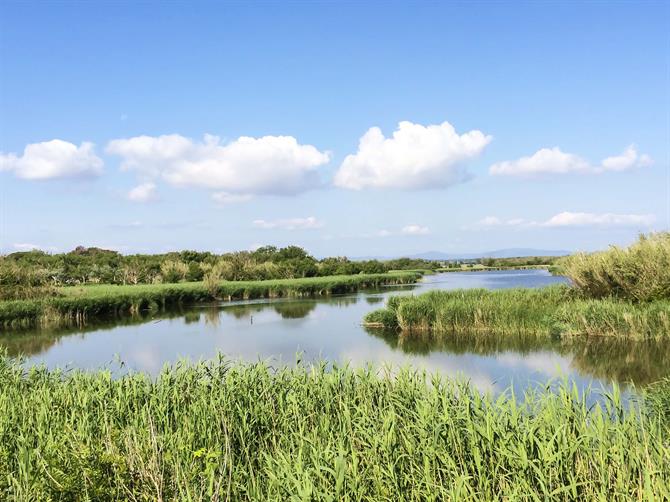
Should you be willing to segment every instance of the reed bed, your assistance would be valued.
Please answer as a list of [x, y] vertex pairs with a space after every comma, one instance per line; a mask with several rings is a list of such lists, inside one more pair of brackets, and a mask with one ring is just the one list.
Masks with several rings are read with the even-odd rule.
[[161, 309], [173, 305], [219, 300], [228, 300], [325, 295], [351, 292], [361, 289], [393, 284], [404, 284], [416, 282], [422, 276], [416, 272], [397, 272], [380, 274], [367, 274], [276, 280], [252, 281], [221, 281], [213, 287], [202, 282], [142, 285], [97, 285], [61, 288], [59, 296], [45, 298], [41, 300], [21, 300], [0, 302], [0, 327], [14, 327], [24, 325], [77, 323], [94, 317], [130, 314], [149, 309]]
[[593, 396], [563, 382], [557, 390], [529, 391], [517, 399], [510, 391], [497, 398], [477, 392], [466, 383], [448, 380], [407, 369], [393, 372], [320, 366], [272, 369], [265, 364], [231, 365], [222, 359], [196, 365], [179, 364], [165, 369], [155, 380], [139, 373], [115, 379], [107, 372], [52, 372], [40, 367], [27, 371], [11, 359], [0, 358], [0, 498], [11, 500], [545, 500], [666, 500], [670, 495], [670, 447], [668, 426], [657, 411], [666, 394], [658, 392], [654, 407], [624, 403], [617, 389], [591, 403]]
[[661, 232], [656, 234], [641, 235], [637, 242], [627, 248], [611, 247], [606, 251], [594, 253], [580, 253], [559, 259], [557, 266], [562, 273], [570, 278], [575, 288], [588, 298], [602, 298], [615, 297], [637, 302], [646, 302], [670, 298], [670, 232]]
[[617, 336], [635, 339], [670, 338], [670, 300], [660, 300], [644, 304], [636, 304], [615, 298], [593, 300], [583, 298], [567, 285], [534, 289], [515, 289], [492, 291], [483, 289], [448, 291], [433, 291], [417, 296], [396, 296], [389, 299], [386, 308], [372, 312], [366, 316], [364, 322], [367, 326], [397, 329], [408, 332], [432, 331], [443, 334], [468, 332], [476, 334], [526, 334], [542, 336], [576, 336], [580, 335]]

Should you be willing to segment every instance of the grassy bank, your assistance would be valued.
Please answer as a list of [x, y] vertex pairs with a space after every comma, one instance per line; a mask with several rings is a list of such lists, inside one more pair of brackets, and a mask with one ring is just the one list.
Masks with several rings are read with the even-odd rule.
[[7, 327], [45, 323], [57, 323], [80, 322], [97, 316], [113, 316], [137, 312], [146, 309], [161, 309], [171, 305], [218, 300], [225, 300], [325, 295], [352, 292], [360, 289], [392, 284], [402, 284], [416, 282], [421, 274], [414, 272], [397, 272], [382, 274], [364, 274], [296, 279], [256, 281], [222, 281], [213, 285], [200, 282], [146, 285], [97, 285], [60, 288], [58, 296], [37, 300], [0, 301], [0, 326]]
[[660, 416], [667, 408], [667, 385], [661, 385], [650, 414], [622, 404], [616, 392], [593, 407], [572, 388], [562, 387], [556, 392], [528, 393], [524, 399], [484, 397], [463, 383], [442, 380], [407, 371], [394, 376], [377, 375], [370, 370], [298, 368], [273, 371], [264, 365], [230, 366], [223, 362], [167, 369], [154, 381], [141, 374], [114, 380], [106, 373], [62, 373], [34, 370], [26, 373], [11, 360], [0, 358], [0, 495], [5, 499], [36, 500], [412, 500], [659, 500], [670, 497], [670, 449], [666, 422]]
[[664, 300], [640, 304], [614, 298], [592, 300], [581, 297], [571, 288], [564, 285], [538, 289], [484, 290], [433, 291], [417, 296], [400, 296], [389, 298], [386, 308], [369, 313], [363, 322], [367, 325], [407, 331], [430, 331], [443, 334], [470, 332], [497, 334], [516, 334], [573, 336], [578, 335], [617, 336], [640, 339], [670, 337], [670, 301]]

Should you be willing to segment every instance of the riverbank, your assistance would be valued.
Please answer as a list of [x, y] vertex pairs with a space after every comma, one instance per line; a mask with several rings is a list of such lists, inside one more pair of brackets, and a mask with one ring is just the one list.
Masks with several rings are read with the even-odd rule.
[[670, 450], [666, 418], [667, 384], [661, 384], [649, 407], [623, 404], [616, 389], [595, 408], [587, 404], [590, 398], [566, 384], [552, 391], [530, 391], [518, 399], [485, 397], [468, 385], [407, 370], [394, 376], [373, 371], [318, 367], [273, 370], [264, 364], [234, 365], [224, 361], [167, 369], [154, 381], [141, 373], [112, 380], [109, 373], [53, 372], [42, 370], [27, 372], [7, 358], [0, 358], [0, 494], [4, 498], [39, 500], [81, 498], [108, 500], [123, 498], [155, 500], [191, 499], [274, 500], [381, 500], [401, 496], [408, 500], [475, 500], [503, 498], [586, 500], [650, 500], [670, 497]]
[[390, 298], [385, 308], [371, 312], [364, 318], [364, 325], [398, 330], [411, 333], [428, 331], [445, 336], [451, 333], [496, 334], [519, 334], [543, 336], [617, 336], [637, 339], [670, 338], [670, 300], [661, 300], [645, 303], [634, 303], [621, 299], [584, 299], [572, 288], [565, 286], [554, 286], [545, 288], [534, 289], [433, 291], [417, 296], [398, 296]]
[[36, 300], [0, 301], [0, 327], [12, 327], [51, 323], [56, 324], [78, 323], [98, 317], [125, 315], [148, 309], [163, 309], [172, 305], [220, 300], [225, 301], [245, 299], [314, 296], [346, 293], [386, 285], [415, 283], [422, 275], [417, 272], [395, 272], [382, 274], [362, 274], [279, 280], [253, 281], [224, 281], [212, 286], [202, 282], [190, 282], [170, 284], [135, 285], [95, 285], [59, 288], [57, 296]]

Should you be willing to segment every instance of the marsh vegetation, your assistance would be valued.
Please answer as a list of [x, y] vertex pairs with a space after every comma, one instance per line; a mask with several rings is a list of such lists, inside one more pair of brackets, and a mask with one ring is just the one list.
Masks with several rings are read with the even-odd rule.
[[667, 384], [659, 384], [647, 402], [623, 402], [616, 388], [593, 404], [569, 385], [519, 396], [505, 394], [496, 399], [481, 394], [464, 383], [441, 379], [408, 369], [394, 375], [374, 370], [317, 366], [274, 370], [263, 364], [231, 365], [222, 359], [194, 366], [180, 365], [165, 369], [155, 381], [139, 373], [114, 380], [108, 373], [52, 372], [42, 369], [27, 371], [3, 356], [0, 363], [0, 493], [5, 498], [27, 499], [266, 500], [477, 500], [502, 498], [524, 500], [646, 500], [670, 498], [670, 447], [667, 442]]

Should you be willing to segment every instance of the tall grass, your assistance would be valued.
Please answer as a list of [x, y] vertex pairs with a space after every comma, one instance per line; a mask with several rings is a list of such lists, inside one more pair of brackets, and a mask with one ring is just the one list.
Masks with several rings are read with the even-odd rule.
[[670, 448], [667, 429], [657, 413], [623, 403], [616, 389], [593, 406], [591, 397], [564, 383], [557, 391], [529, 391], [520, 399], [509, 393], [497, 398], [484, 396], [467, 385], [404, 369], [393, 376], [366, 370], [318, 367], [272, 370], [264, 364], [233, 366], [221, 361], [165, 369], [155, 381], [141, 374], [112, 379], [109, 373], [53, 372], [38, 368], [26, 372], [14, 362], [0, 358], [0, 498], [23, 500], [564, 500], [662, 500], [670, 497]]
[[654, 234], [640, 236], [637, 242], [627, 248], [612, 247], [606, 251], [588, 254], [580, 253], [560, 259], [557, 264], [562, 273], [570, 278], [575, 287], [586, 297], [593, 298], [615, 297], [638, 302], [646, 302], [661, 299], [670, 299], [670, 232], [663, 232]]
[[492, 291], [482, 289], [449, 291], [433, 291], [417, 296], [396, 296], [390, 298], [385, 309], [372, 312], [366, 316], [364, 323], [369, 326], [376, 326], [407, 331], [433, 331], [441, 334], [471, 332], [497, 334], [520, 334], [572, 336], [585, 335], [619, 336], [637, 339], [670, 337], [670, 301], [665, 300], [639, 305], [614, 298], [595, 300], [584, 300], [570, 288], [562, 285], [538, 289], [516, 289]]
[[96, 285], [60, 288], [60, 296], [38, 300], [0, 302], [0, 327], [46, 323], [64, 324], [82, 322], [93, 317], [121, 315], [147, 309], [161, 309], [171, 305], [217, 300], [225, 300], [284, 297], [296, 297], [344, 293], [386, 284], [402, 284], [416, 282], [421, 275], [415, 272], [397, 272], [385, 274], [360, 274], [354, 275], [259, 281], [221, 281], [215, 284], [201, 282], [170, 284], [132, 285]]

